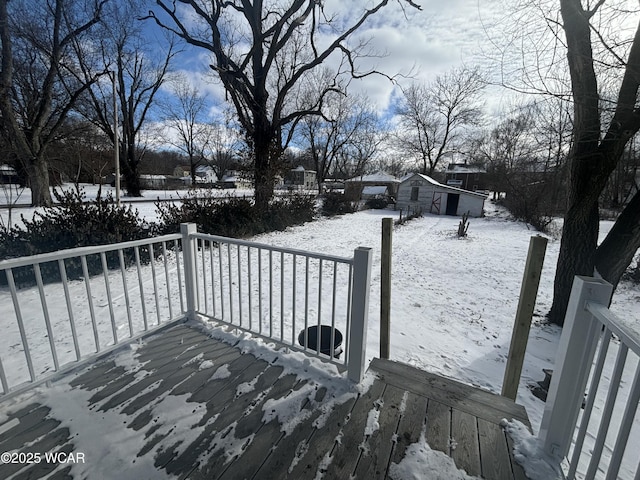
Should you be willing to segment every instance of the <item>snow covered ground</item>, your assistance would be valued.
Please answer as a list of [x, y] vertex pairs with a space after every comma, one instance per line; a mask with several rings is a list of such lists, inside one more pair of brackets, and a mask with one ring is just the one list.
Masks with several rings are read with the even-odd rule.
[[[393, 229], [391, 330], [391, 359], [403, 362], [495, 392], [500, 393], [530, 236], [537, 234], [521, 223], [508, 220], [504, 212], [487, 201], [485, 218], [471, 219], [468, 236], [461, 239], [456, 236], [459, 218], [428, 215]], [[323, 218], [305, 225], [255, 237], [255, 241], [291, 248], [300, 248], [332, 255], [349, 256], [357, 246], [373, 247], [374, 253], [367, 351], [368, 360], [379, 355], [380, 235], [382, 217], [398, 217], [394, 211], [369, 210], [334, 218]], [[534, 432], [538, 431], [545, 404], [532, 395], [528, 386], [544, 378], [542, 368], [552, 368], [561, 329], [543, 322], [551, 303], [559, 240], [550, 237], [539, 290], [534, 323], [531, 330], [517, 401], [526, 407]], [[611, 309], [624, 318], [640, 319], [640, 295], [636, 286], [622, 282], [614, 297]], [[406, 461], [416, 460], [408, 471], [420, 470], [421, 454], [434, 459], [427, 449], [417, 448]], [[156, 213], [152, 202], [134, 204], [143, 217], [153, 221]], [[611, 222], [602, 222], [602, 236], [611, 226]], [[640, 444], [640, 437], [629, 444]], [[19, 213], [33, 213], [28, 209]], [[2, 301], [10, 300], [3, 294]]]

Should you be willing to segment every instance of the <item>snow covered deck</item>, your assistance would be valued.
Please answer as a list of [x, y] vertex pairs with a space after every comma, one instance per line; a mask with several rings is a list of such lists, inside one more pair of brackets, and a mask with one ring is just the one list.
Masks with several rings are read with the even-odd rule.
[[[0, 462], [0, 478], [40, 478], [55, 471], [51, 478], [160, 478], [291, 479], [322, 478], [407, 478], [401, 472], [413, 471], [417, 478], [431, 478], [428, 468], [449, 469], [457, 474], [456, 467], [491, 480], [526, 478], [512, 457], [509, 440], [499, 425], [502, 418], [516, 419], [530, 425], [524, 408], [504, 398], [399, 363], [375, 359], [360, 386], [342, 377], [325, 376], [319, 362], [299, 352], [268, 352], [268, 345], [252, 350], [243, 339], [227, 334], [213, 336], [193, 323], [179, 323], [133, 345], [122, 348], [44, 388], [0, 404], [0, 452], [14, 452], [16, 463]], [[67, 454], [52, 460], [43, 458], [46, 452]], [[446, 472], [440, 478], [455, 478]]]

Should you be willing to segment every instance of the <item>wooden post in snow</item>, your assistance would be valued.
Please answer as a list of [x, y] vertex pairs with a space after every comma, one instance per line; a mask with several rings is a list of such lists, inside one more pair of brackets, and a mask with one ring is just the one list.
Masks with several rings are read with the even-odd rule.
[[502, 390], [502, 395], [515, 401], [527, 346], [529, 333], [545, 254], [548, 239], [539, 235], [531, 237], [520, 294], [504, 378]]
[[383, 218], [382, 223], [381, 269], [380, 326], [380, 358], [385, 359], [389, 359], [390, 343], [390, 317], [391, 295], [391, 264], [392, 244], [393, 218]]

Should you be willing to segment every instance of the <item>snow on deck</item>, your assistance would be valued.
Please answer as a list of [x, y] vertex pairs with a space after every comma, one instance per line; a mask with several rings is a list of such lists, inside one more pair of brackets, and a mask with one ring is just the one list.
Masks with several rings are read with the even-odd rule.
[[529, 424], [525, 409], [502, 397], [396, 362], [374, 359], [362, 384], [354, 385], [330, 365], [296, 352], [275, 349], [273, 345], [196, 322], [180, 323], [63, 377], [49, 388], [42, 387], [0, 405], [0, 451], [11, 452], [17, 462], [0, 462], [0, 478], [33, 478], [52, 477], [140, 479], [147, 478], [328, 478], [396, 479], [417, 478], [467, 479], [471, 475], [494, 479], [525, 478], [521, 469], [513, 460], [508, 439], [499, 423], [504, 418]]

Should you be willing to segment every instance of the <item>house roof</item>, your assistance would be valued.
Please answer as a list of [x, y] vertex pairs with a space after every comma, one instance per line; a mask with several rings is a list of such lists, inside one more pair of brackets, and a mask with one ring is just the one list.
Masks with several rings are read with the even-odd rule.
[[7, 164], [3, 164], [1, 165], [0, 166], [0, 172], [4, 174], [16, 175], [17, 173], [15, 169], [9, 165]]
[[446, 185], [442, 184], [438, 182], [432, 178], [426, 175], [418, 173], [414, 173], [406, 176], [402, 178], [401, 183], [404, 183], [413, 178], [417, 176], [436, 187], [444, 190], [453, 191], [460, 193], [477, 197], [486, 198], [488, 195], [480, 193], [473, 192], [459, 188]]
[[483, 173], [487, 173], [485, 168], [480, 165], [464, 164], [450, 164], [447, 169], [445, 173], [462, 173], [466, 174]]
[[384, 172], [379, 172], [372, 174], [359, 176], [346, 180], [346, 182], [370, 182], [393, 183], [400, 183], [400, 180], [395, 177]]

